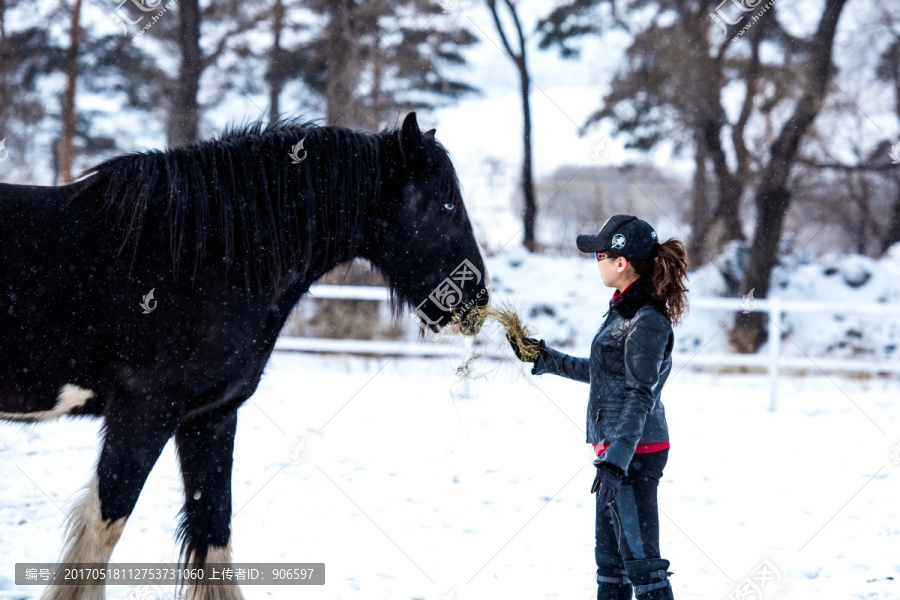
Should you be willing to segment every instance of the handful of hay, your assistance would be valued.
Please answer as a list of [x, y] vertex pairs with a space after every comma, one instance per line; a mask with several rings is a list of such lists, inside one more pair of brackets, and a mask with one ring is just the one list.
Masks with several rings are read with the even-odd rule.
[[454, 315], [454, 319], [464, 328], [469, 328], [474, 326], [476, 331], [480, 328], [487, 319], [492, 319], [501, 325], [510, 339], [519, 347], [525, 361], [535, 361], [540, 354], [540, 346], [531, 337], [536, 334], [527, 326], [522, 324], [514, 305], [501, 301], [496, 305], [476, 306], [471, 309], [460, 319]]

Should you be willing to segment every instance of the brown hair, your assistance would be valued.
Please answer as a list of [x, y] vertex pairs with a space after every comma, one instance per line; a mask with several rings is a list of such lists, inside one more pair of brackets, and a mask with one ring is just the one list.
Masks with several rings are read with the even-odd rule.
[[656, 247], [653, 258], [649, 260], [627, 259], [628, 263], [637, 274], [650, 282], [651, 294], [654, 298], [661, 301], [665, 308], [665, 316], [672, 325], [677, 325], [688, 311], [687, 288], [684, 283], [687, 278], [687, 269], [686, 250], [683, 242], [675, 238], [671, 238]]

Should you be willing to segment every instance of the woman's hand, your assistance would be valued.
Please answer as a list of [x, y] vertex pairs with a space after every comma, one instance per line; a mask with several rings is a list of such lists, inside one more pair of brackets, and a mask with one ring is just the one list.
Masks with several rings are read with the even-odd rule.
[[597, 493], [598, 505], [604, 507], [613, 501], [618, 493], [625, 476], [620, 468], [610, 463], [603, 461], [595, 460], [594, 464], [597, 468], [597, 473], [591, 489], [592, 493]]
[[[507, 333], [507, 338], [516, 356], [520, 361], [527, 362], [535, 362], [545, 347], [545, 341], [526, 337], [521, 339], [522, 344], [519, 343]], [[525, 349], [521, 346], [525, 345], [533, 354], [536, 351], [532, 358], [525, 358]]]

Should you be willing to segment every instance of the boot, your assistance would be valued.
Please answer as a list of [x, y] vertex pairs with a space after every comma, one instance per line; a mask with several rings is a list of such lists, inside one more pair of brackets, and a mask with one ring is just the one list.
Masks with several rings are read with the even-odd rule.
[[628, 576], [634, 586], [635, 600], [674, 600], [672, 588], [668, 578], [672, 573], [666, 570], [670, 565], [669, 561], [660, 558], [642, 560], [626, 561], [625, 564]]
[[596, 558], [599, 566], [596, 575], [598, 586], [597, 600], [632, 600], [632, 586], [625, 568], [622, 558], [614, 556], [601, 555]]
[[618, 577], [602, 576], [598, 574], [598, 591], [597, 600], [632, 600], [632, 585], [629, 583], [622, 583], [622, 581], [627, 582], [629, 581], [623, 569], [623, 575]]

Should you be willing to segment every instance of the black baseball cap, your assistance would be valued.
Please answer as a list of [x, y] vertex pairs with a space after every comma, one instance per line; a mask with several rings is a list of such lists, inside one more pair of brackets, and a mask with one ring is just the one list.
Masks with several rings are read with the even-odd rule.
[[654, 249], [659, 244], [655, 230], [645, 221], [630, 215], [621, 214], [610, 217], [604, 224], [597, 235], [588, 234], [578, 235], [576, 239], [576, 245], [581, 252], [594, 252], [611, 251], [626, 258], [641, 260], [648, 260], [652, 258]]

